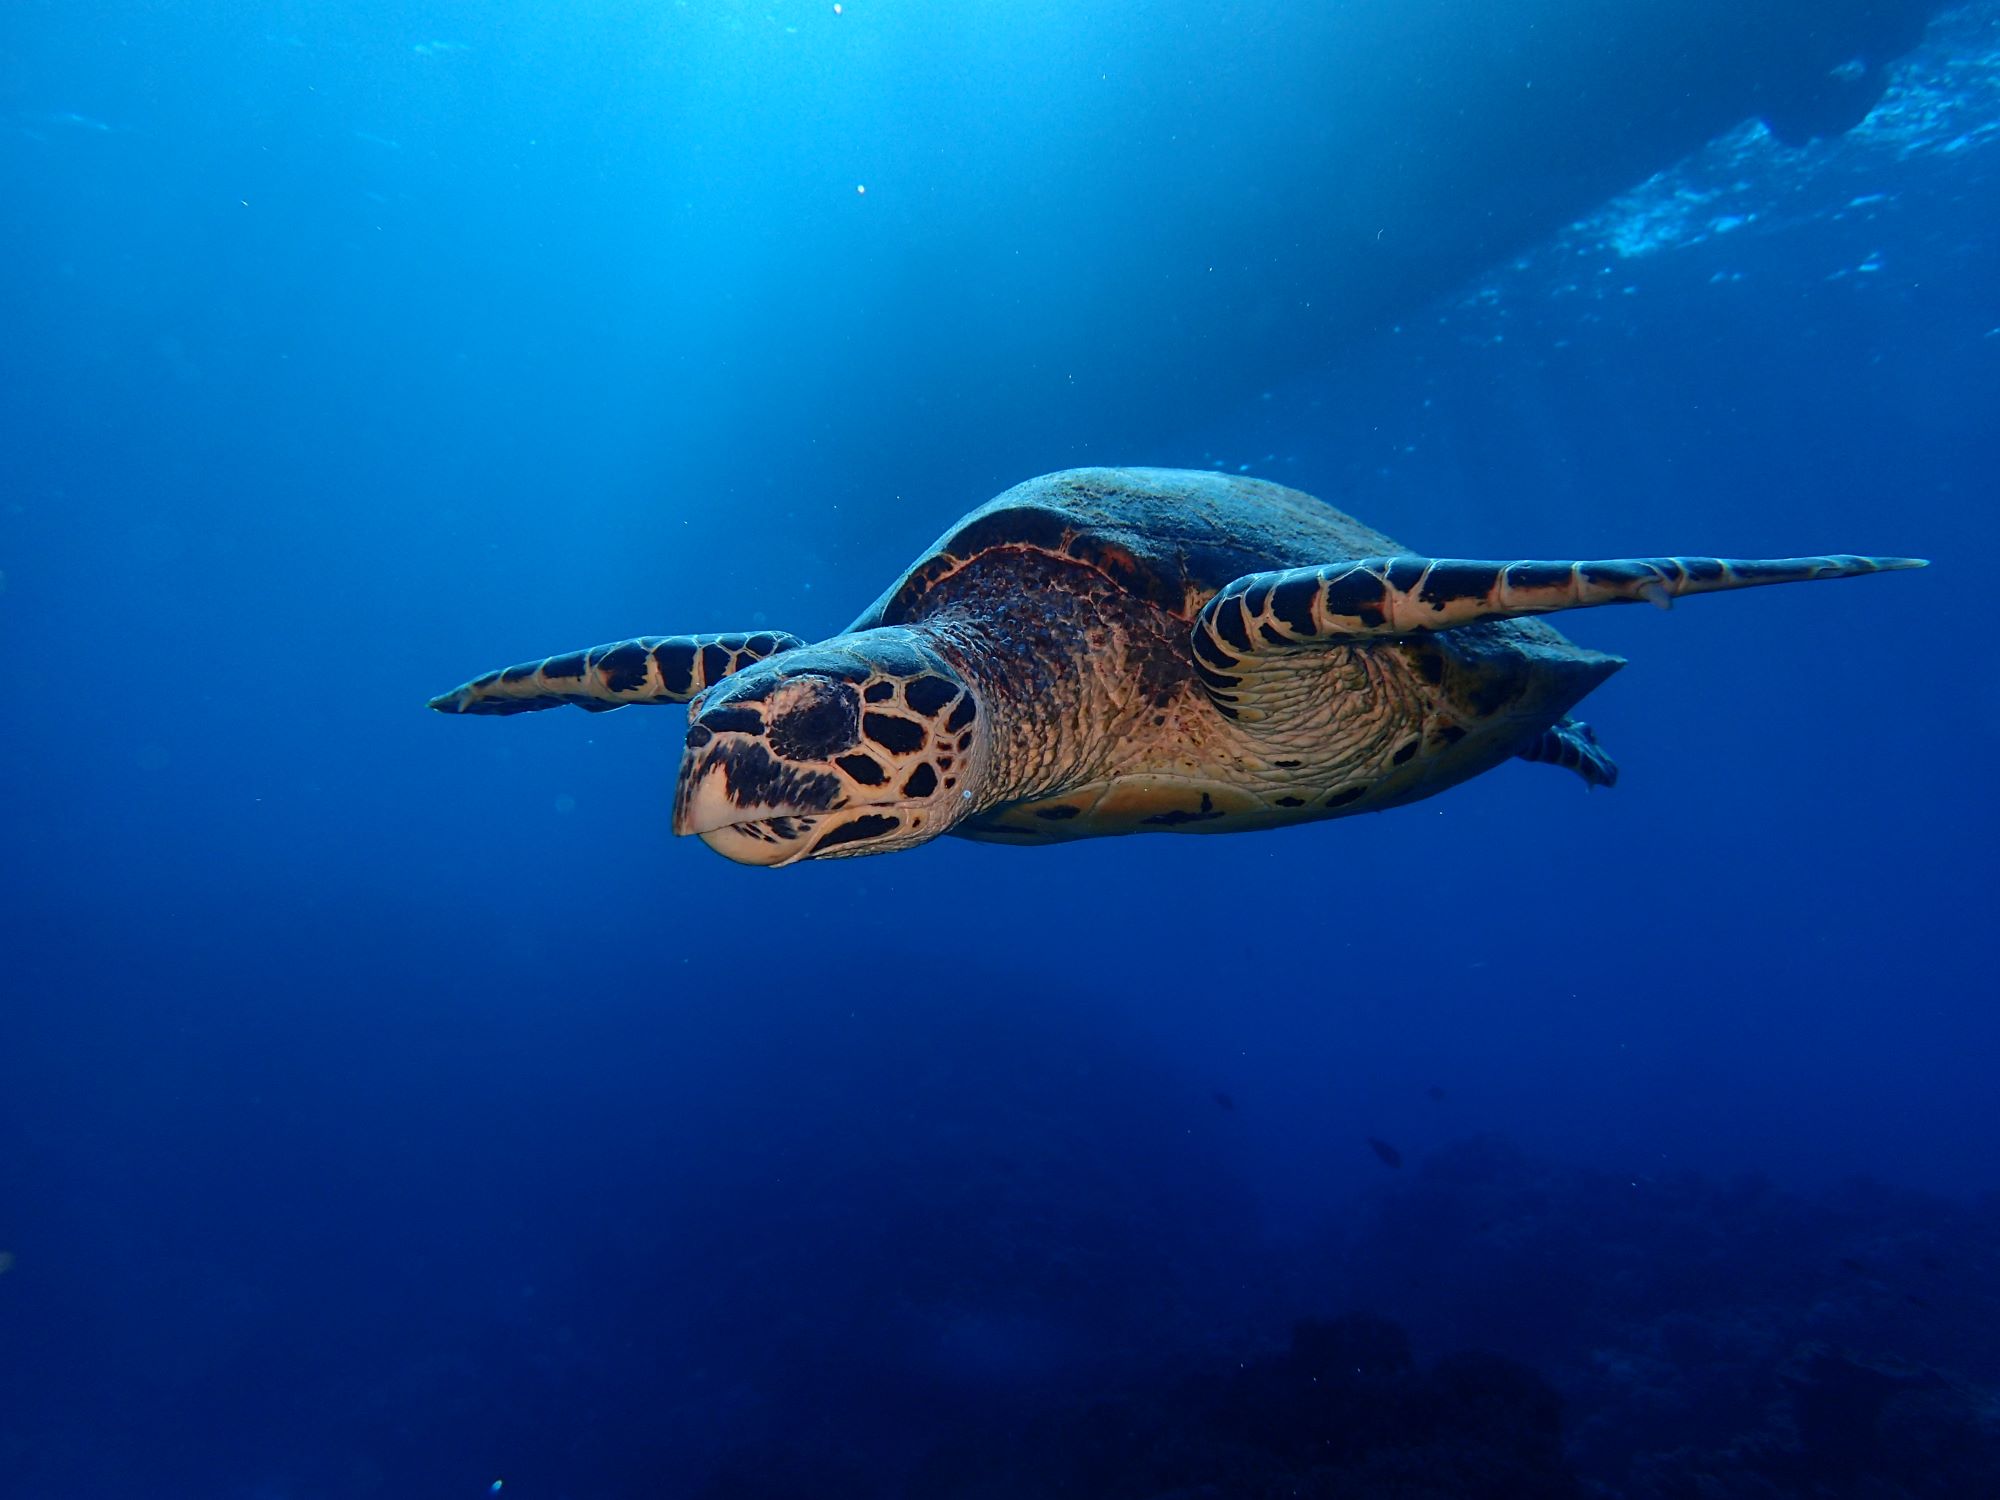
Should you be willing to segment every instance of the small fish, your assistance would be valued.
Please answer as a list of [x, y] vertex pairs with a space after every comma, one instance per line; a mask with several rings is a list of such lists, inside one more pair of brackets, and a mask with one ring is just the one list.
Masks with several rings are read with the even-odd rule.
[[1382, 1140], [1373, 1136], [1365, 1138], [1365, 1142], [1384, 1165], [1393, 1168], [1400, 1168], [1402, 1164], [1402, 1155], [1396, 1148]]
[[1858, 1260], [1851, 1257], [1842, 1257], [1836, 1262], [1839, 1266], [1853, 1274], [1866, 1278], [1873, 1279], [1873, 1274], [1868, 1267]]
[[1447, 1097], [1447, 1091], [1439, 1085], [1434, 1084], [1425, 1089], [1426, 1096], [1432, 1103], [1443, 1103]]
[[1213, 1092], [1212, 1097], [1215, 1103], [1221, 1108], [1228, 1111], [1235, 1111], [1237, 1107], [1235, 1101], [1228, 1093], [1218, 1090]]

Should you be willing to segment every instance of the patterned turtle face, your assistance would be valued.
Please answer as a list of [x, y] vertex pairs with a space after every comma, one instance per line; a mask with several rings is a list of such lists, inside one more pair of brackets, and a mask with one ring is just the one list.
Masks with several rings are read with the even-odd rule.
[[908, 847], [941, 834], [974, 809], [969, 787], [982, 756], [983, 723], [971, 689], [943, 660], [899, 629], [885, 628], [842, 637], [838, 644], [796, 649], [746, 668], [694, 699], [675, 803], [674, 832], [699, 835], [711, 848], [740, 863], [776, 866], [807, 859], [877, 853]]

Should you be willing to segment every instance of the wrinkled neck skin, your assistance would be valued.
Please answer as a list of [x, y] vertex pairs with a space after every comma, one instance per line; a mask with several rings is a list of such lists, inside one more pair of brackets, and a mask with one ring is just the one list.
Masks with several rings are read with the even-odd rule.
[[1115, 775], [1192, 687], [1185, 623], [1137, 599], [1094, 570], [1029, 549], [1001, 549], [970, 561], [934, 586], [927, 615], [907, 627], [948, 662], [977, 695], [984, 729], [977, 749], [978, 773], [958, 823], [1009, 804], [1055, 794]]
[[959, 822], [1004, 805], [1047, 795], [1096, 778], [1111, 763], [1117, 741], [1134, 714], [1121, 710], [1116, 690], [1104, 692], [1105, 683], [1122, 675], [1091, 661], [1092, 648], [1113, 649], [1110, 641], [1095, 642], [1060, 618], [997, 620], [962, 610], [945, 612], [912, 628], [968, 682], [979, 701], [983, 727], [975, 782]]

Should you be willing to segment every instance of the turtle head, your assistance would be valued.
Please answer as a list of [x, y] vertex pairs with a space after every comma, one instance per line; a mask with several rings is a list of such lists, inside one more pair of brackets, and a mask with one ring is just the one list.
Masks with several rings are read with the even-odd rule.
[[837, 642], [791, 650], [749, 666], [694, 698], [675, 802], [674, 832], [699, 835], [710, 847], [741, 864], [784, 865], [807, 859], [879, 853], [910, 847], [943, 833], [975, 808], [972, 787], [983, 759], [983, 717], [971, 687], [940, 655], [893, 626], [842, 636]]

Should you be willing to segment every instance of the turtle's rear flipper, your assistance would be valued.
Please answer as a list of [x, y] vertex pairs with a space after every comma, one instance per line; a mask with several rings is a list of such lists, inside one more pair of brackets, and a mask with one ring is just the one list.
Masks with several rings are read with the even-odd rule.
[[805, 644], [799, 638], [783, 632], [764, 631], [751, 634], [717, 634], [635, 638], [491, 672], [429, 701], [429, 707], [447, 714], [505, 715], [571, 704], [597, 713], [631, 704], [684, 703], [722, 678], [764, 658]]
[[1526, 761], [1559, 765], [1576, 773], [1591, 787], [1615, 787], [1619, 773], [1617, 765], [1600, 746], [1595, 731], [1586, 723], [1567, 716], [1545, 731], [1527, 748], [1517, 753], [1518, 757]]

